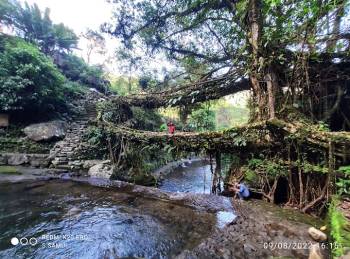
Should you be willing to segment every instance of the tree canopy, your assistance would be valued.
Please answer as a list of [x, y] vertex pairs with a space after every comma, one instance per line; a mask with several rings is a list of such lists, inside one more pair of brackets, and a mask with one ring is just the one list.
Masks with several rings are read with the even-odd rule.
[[50, 18], [50, 9], [46, 8], [43, 13], [36, 3], [31, 6], [26, 2], [23, 7], [16, 1], [2, 0], [4, 6], [8, 8], [5, 9], [4, 21], [9, 21], [8, 23], [13, 26], [19, 35], [29, 42], [37, 44], [44, 53], [52, 55], [54, 51], [70, 51], [77, 47], [78, 39], [77, 35], [70, 29], [63, 24], [54, 24]]
[[[88, 64], [82, 59], [73, 54], [73, 50], [77, 48], [79, 37], [75, 34], [73, 30], [69, 28], [62, 23], [57, 24], [53, 22], [50, 17], [50, 9], [46, 8], [43, 12], [37, 4], [29, 5], [27, 2], [22, 5], [16, 0], [1, 0], [0, 24], [11, 27], [17, 36], [38, 47], [40, 51], [52, 59], [54, 63], [67, 79], [105, 91], [109, 81], [105, 80], [104, 72], [101, 66], [92, 66]], [[101, 43], [104, 41], [103, 37], [97, 33], [98, 39]]]
[[[255, 118], [260, 119], [275, 116], [286, 108], [285, 104], [299, 108], [312, 117], [327, 120], [324, 107], [331, 108], [336, 102], [336, 90], [329, 84], [337, 85], [345, 91], [346, 86], [343, 81], [336, 80], [330, 75], [323, 77], [321, 71], [338, 66], [332, 58], [339, 58], [338, 62], [348, 62], [349, 54], [349, 35], [346, 31], [344, 16], [349, 12], [348, 2], [343, 0], [300, 0], [296, 1], [280, 0], [185, 0], [168, 1], [164, 0], [138, 1], [114, 0], [113, 4], [116, 10], [114, 19], [101, 27], [110, 34], [122, 39], [124, 49], [129, 52], [134, 49], [145, 50], [148, 56], [164, 52], [168, 58], [181, 64], [202, 64], [201, 77], [214, 77], [221, 73], [228, 73], [237, 78], [249, 77], [255, 106]], [[344, 69], [338, 67], [337, 72], [341, 77], [347, 73]], [[327, 101], [321, 105], [318, 101], [320, 98]], [[187, 73], [194, 72], [186, 69]], [[346, 102], [342, 96], [342, 103]]]

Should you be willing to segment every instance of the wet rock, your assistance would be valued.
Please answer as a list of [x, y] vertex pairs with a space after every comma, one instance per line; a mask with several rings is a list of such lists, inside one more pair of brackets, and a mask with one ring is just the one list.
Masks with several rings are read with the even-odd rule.
[[328, 240], [327, 239], [327, 235], [321, 231], [313, 227], [310, 227], [308, 230], [309, 235], [316, 241], [320, 242]]
[[25, 154], [8, 154], [8, 159], [7, 161], [8, 165], [12, 165], [14, 166], [21, 165], [25, 164], [29, 162], [28, 156]]
[[231, 251], [228, 249], [223, 248], [219, 248], [218, 250], [220, 254], [222, 257], [222, 258], [227, 259], [231, 259], [232, 257]]
[[255, 251], [257, 250], [251, 245], [249, 244], [244, 244], [243, 247], [245, 253], [250, 254]]
[[28, 184], [23, 188], [26, 190], [30, 190], [40, 187], [44, 186], [46, 183], [44, 182], [35, 182], [33, 183]]
[[33, 124], [28, 126], [23, 130], [26, 136], [30, 139], [36, 141], [48, 141], [56, 139], [61, 139], [65, 136], [67, 128], [67, 123], [63, 121], [59, 120], [54, 120], [56, 121], [52, 121], [43, 123]]
[[88, 172], [88, 175], [91, 177], [100, 178], [104, 178], [109, 179], [111, 176], [113, 172], [113, 167], [110, 165], [106, 163], [102, 162], [103, 163], [100, 163], [91, 167]]
[[98, 164], [103, 163], [103, 160], [85, 160], [83, 163], [83, 167], [84, 169], [88, 169]]
[[69, 209], [65, 215], [65, 217], [75, 217], [79, 216], [82, 211], [79, 207], [73, 207]]
[[321, 252], [319, 244], [313, 244], [310, 248], [309, 256], [308, 259], [323, 259], [323, 256]]
[[6, 155], [0, 154], [0, 165], [7, 165], [8, 160]]
[[41, 167], [43, 168], [48, 166], [49, 164], [48, 155], [44, 154], [34, 154], [30, 156], [29, 157], [29, 162], [32, 167]]

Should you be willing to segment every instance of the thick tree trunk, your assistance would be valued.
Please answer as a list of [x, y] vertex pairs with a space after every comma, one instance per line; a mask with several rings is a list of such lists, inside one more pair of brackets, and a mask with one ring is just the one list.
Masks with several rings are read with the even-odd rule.
[[268, 98], [269, 117], [270, 119], [274, 119], [276, 117], [275, 112], [275, 102], [276, 84], [276, 77], [274, 73], [270, 73], [266, 74], [265, 78], [267, 86]]
[[261, 0], [249, 0], [248, 22], [249, 30], [248, 37], [248, 41], [251, 47], [252, 55], [252, 60], [250, 76], [250, 82], [252, 86], [253, 90], [253, 94], [254, 100], [258, 105], [257, 120], [261, 120], [264, 116], [265, 100], [262, 87], [260, 83], [260, 74], [259, 70], [261, 69], [259, 60], [260, 60], [260, 52], [261, 26], [262, 22], [261, 21]]

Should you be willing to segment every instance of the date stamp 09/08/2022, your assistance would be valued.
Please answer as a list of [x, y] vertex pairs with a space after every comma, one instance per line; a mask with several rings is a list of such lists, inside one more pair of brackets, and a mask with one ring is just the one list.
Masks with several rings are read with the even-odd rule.
[[[314, 245], [315, 245], [315, 243], [309, 242], [265, 242], [264, 241], [263, 246], [264, 249], [275, 250], [283, 249], [288, 250], [309, 249]], [[322, 249], [336, 249], [340, 247], [341, 245], [336, 242], [322, 242], [324, 243], [319, 243], [319, 247]]]

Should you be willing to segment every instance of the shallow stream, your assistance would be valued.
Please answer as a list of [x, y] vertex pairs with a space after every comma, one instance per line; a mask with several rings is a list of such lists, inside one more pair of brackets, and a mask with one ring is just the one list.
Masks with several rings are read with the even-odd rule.
[[[207, 237], [218, 224], [217, 216], [213, 213], [197, 211], [187, 207], [167, 203], [159, 200], [143, 198], [109, 189], [94, 187], [87, 184], [66, 181], [56, 180], [43, 184], [34, 183], [4, 184], [0, 184], [0, 258], [106, 258], [127, 257], [163, 258], [178, 254], [185, 249], [190, 249], [197, 245], [203, 238]], [[12, 245], [10, 240], [15, 237], [21, 242], [17, 245]]]

